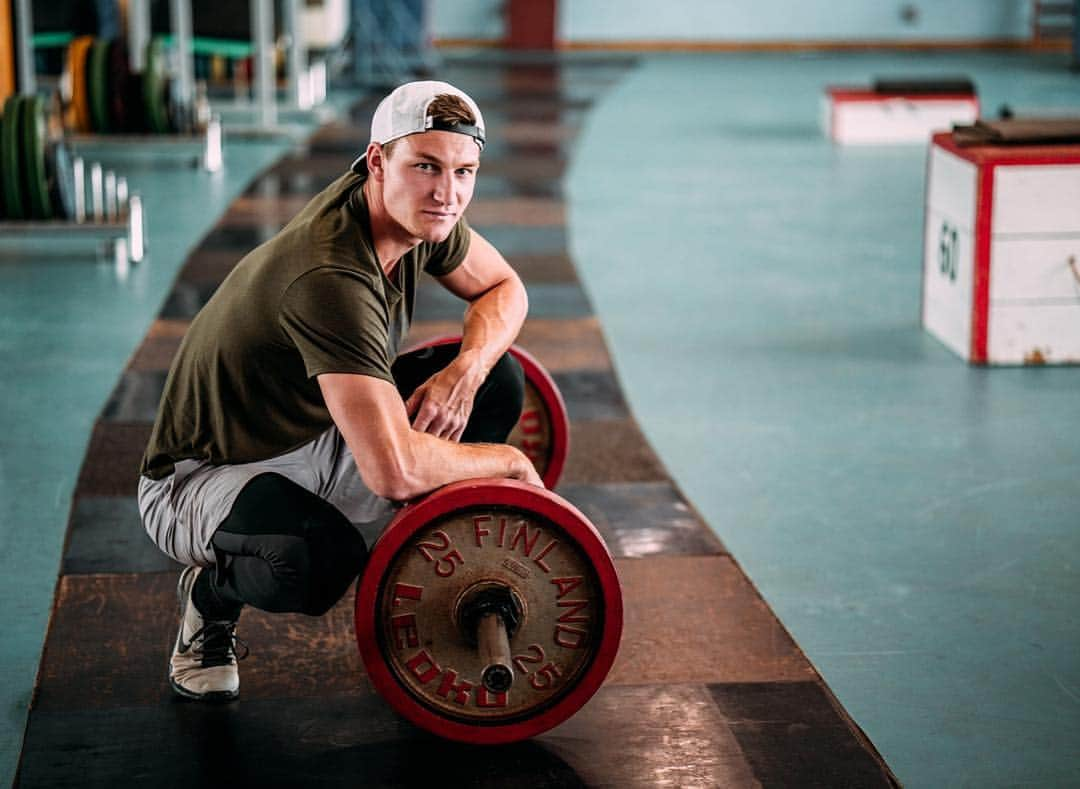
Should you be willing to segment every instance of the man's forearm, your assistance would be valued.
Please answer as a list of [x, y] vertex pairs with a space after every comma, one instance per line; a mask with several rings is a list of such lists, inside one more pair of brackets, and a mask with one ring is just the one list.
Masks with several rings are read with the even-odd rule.
[[528, 302], [525, 290], [519, 278], [514, 274], [503, 281], [469, 304], [465, 314], [462, 344], [459, 358], [485, 376], [516, 339], [527, 314]]
[[526, 456], [514, 447], [502, 444], [462, 444], [437, 438], [419, 431], [411, 431], [392, 488], [381, 493], [389, 498], [405, 501], [424, 495], [446, 484], [466, 479], [485, 478], [511, 478], [528, 480], [533, 467]]

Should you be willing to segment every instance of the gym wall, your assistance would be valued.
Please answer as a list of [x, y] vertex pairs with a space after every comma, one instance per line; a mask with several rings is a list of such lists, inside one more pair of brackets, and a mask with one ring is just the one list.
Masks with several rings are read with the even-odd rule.
[[[1030, 33], [1031, 0], [670, 0], [661, 3], [642, 0], [558, 0], [558, 39], [569, 46], [670, 43], [674, 46], [696, 42], [733, 43], [894, 43], [917, 42], [970, 44], [1028, 40]], [[503, 0], [434, 0], [434, 31], [437, 39], [496, 42], [504, 36]]]

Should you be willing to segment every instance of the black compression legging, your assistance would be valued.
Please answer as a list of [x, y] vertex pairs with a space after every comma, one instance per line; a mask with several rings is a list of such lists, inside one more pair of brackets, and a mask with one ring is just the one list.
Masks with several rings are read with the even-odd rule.
[[[229, 515], [216, 531], [211, 542], [219, 563], [214, 573], [201, 573], [194, 590], [195, 604], [207, 618], [234, 619], [245, 604], [270, 612], [298, 612], [320, 616], [335, 604], [366, 564], [367, 552], [365, 541], [344, 515], [329, 503], [277, 473], [266, 473], [252, 479], [240, 493]], [[477, 393], [473, 411], [461, 440], [467, 442], [504, 442], [520, 415], [524, 392], [522, 367], [509, 355], [503, 355]], [[407, 399], [418, 386], [456, 357], [459, 348], [456, 344], [426, 349], [399, 357], [391, 368], [402, 399]]]

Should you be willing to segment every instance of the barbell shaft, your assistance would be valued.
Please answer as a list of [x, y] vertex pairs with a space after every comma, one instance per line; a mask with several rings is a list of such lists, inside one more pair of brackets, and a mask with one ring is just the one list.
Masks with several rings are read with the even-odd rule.
[[481, 615], [477, 627], [477, 643], [482, 666], [481, 681], [491, 693], [501, 693], [509, 690], [513, 681], [512, 657], [505, 625], [500, 615], [492, 612]]

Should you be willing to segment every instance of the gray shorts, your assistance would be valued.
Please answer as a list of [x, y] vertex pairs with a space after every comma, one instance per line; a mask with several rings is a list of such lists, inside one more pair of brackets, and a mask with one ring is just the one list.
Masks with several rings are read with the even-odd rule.
[[387, 518], [393, 511], [393, 503], [371, 492], [362, 481], [351, 453], [337, 428], [333, 427], [312, 441], [290, 452], [267, 460], [235, 465], [213, 465], [202, 461], [188, 460], [177, 463], [173, 474], [158, 481], [141, 476], [138, 489], [138, 502], [143, 524], [152, 540], [163, 552], [184, 565], [212, 565], [216, 561], [210, 543], [216, 529], [227, 518], [240, 491], [254, 477], [269, 472], [278, 473], [332, 504], [357, 527]]

